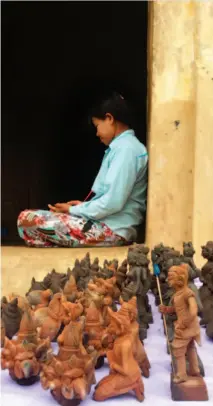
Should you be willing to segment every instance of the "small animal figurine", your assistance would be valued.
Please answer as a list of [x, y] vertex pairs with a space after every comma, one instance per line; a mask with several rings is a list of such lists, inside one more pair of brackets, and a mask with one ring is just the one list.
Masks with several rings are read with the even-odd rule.
[[39, 375], [41, 368], [41, 361], [45, 360], [48, 351], [52, 352], [49, 339], [41, 340], [38, 337], [36, 329], [36, 324], [30, 309], [26, 309], [23, 314], [20, 325], [20, 328], [16, 339], [9, 340], [6, 336], [5, 339], [4, 347], [1, 354], [1, 365], [2, 369], [8, 369], [11, 378], [19, 384], [22, 385], [30, 385], [39, 380]]
[[35, 310], [36, 310], [43, 307], [47, 307], [53, 294], [53, 292], [49, 289], [45, 290], [34, 290], [28, 293], [26, 297], [31, 307]]
[[30, 307], [28, 300], [26, 298], [19, 295], [15, 293], [11, 293], [6, 297], [8, 298], [6, 298], [8, 302], [10, 302], [17, 298], [18, 302], [18, 307], [23, 311], [27, 308], [25, 307]]
[[44, 285], [46, 284], [42, 281], [36, 281], [34, 277], [33, 277], [31, 281], [31, 286], [30, 288], [26, 294], [26, 295], [32, 291], [37, 290], [45, 290], [50, 286]]
[[106, 351], [104, 347], [102, 345], [102, 337], [104, 333], [104, 328], [103, 328], [101, 312], [99, 306], [97, 302], [91, 301], [88, 308], [85, 309], [86, 316], [85, 321], [84, 336], [86, 339], [86, 343], [85, 347], [87, 350], [92, 347], [97, 351], [97, 362], [95, 368], [97, 369], [101, 368], [104, 364], [104, 359]]
[[43, 281], [44, 285], [51, 290], [54, 294], [62, 291], [66, 282], [68, 279], [68, 277], [66, 273], [59, 273], [55, 271], [55, 269], [54, 268], [51, 272], [46, 275]]
[[[108, 309], [110, 319], [110, 323], [106, 331], [109, 337], [115, 336], [116, 337], [113, 344], [113, 348], [107, 351], [107, 358], [109, 363], [110, 371], [109, 375], [105, 377], [97, 384], [93, 397], [94, 400], [99, 402], [120, 395], [128, 393], [129, 391], [133, 391], [136, 397], [140, 402], [144, 400], [144, 386], [142, 381], [140, 368], [134, 356], [133, 349], [133, 337], [131, 333], [131, 324], [129, 318], [118, 312], [113, 312], [109, 307]], [[102, 340], [106, 340], [104, 336]]]
[[64, 287], [63, 293], [66, 297], [67, 301], [71, 302], [75, 303], [74, 302], [82, 296], [82, 292], [79, 292], [77, 288], [76, 281], [72, 273], [71, 272], [69, 279], [66, 283]]
[[[159, 308], [162, 313], [176, 313], [177, 319], [174, 323], [175, 327], [174, 337], [171, 344], [173, 356], [175, 360], [175, 373], [172, 377], [171, 387], [173, 400], [207, 400], [208, 398], [207, 390], [203, 379], [200, 375], [198, 360], [195, 346], [195, 342], [200, 343], [200, 328], [197, 314], [198, 310], [197, 305], [193, 291], [188, 288], [188, 265], [183, 264], [178, 266], [173, 266], [169, 269], [168, 276], [168, 280], [169, 286], [173, 288], [175, 292], [173, 296], [172, 306], [159, 305]], [[186, 361], [186, 355], [189, 362], [189, 376], [187, 376]], [[186, 381], [187, 385], [183, 385]]]
[[34, 312], [34, 316], [36, 320], [38, 325], [39, 337], [43, 339], [49, 337], [51, 342], [55, 339], [60, 330], [61, 326], [64, 321], [65, 313], [65, 309], [62, 303], [66, 302], [66, 297], [62, 293], [58, 293], [53, 296], [53, 298], [47, 307], [39, 308]]
[[[59, 352], [57, 356], [52, 356], [49, 361], [43, 364], [41, 375], [40, 373], [42, 387], [46, 390], [50, 389], [53, 397], [59, 404], [63, 405], [68, 404], [73, 406], [78, 404], [87, 397], [90, 392], [92, 386], [95, 382], [94, 368], [96, 360], [96, 354], [91, 348], [91, 355], [88, 354], [84, 348], [82, 342], [82, 336], [84, 325], [84, 320], [80, 319], [79, 321], [71, 321], [64, 329], [62, 335], [58, 337], [59, 347]], [[75, 311], [73, 306], [73, 316], [76, 317]], [[75, 306], [71, 302], [70, 305]]]
[[1, 302], [1, 306], [2, 318], [4, 324], [5, 330], [5, 334], [8, 338], [12, 339], [13, 336], [18, 332], [23, 312], [18, 306], [18, 299], [16, 298], [10, 302], [9, 303], [5, 297], [3, 297]]

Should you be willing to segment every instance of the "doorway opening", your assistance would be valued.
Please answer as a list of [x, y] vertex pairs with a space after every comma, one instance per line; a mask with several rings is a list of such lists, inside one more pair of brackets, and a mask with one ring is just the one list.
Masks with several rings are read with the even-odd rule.
[[[83, 200], [88, 193], [100, 166], [105, 147], [101, 145], [95, 134], [95, 130], [88, 125], [87, 114], [94, 100], [96, 93], [110, 89], [118, 91], [132, 103], [136, 114], [136, 135], [146, 146], [147, 50], [147, 29], [148, 21], [147, 2], [83, 2], [12, 2], [3, 2], [2, 7], [2, 233], [2, 244], [21, 244], [16, 227], [17, 217], [20, 211], [26, 208], [47, 208], [47, 204], [74, 199]], [[141, 234], [144, 235], [145, 224]]]

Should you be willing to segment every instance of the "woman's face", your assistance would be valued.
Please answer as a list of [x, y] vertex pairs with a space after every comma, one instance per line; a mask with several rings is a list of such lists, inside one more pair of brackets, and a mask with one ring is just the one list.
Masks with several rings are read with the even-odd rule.
[[115, 122], [113, 116], [110, 114], [106, 114], [106, 115], [105, 119], [101, 119], [94, 117], [93, 116], [92, 121], [94, 125], [96, 128], [96, 134], [99, 138], [101, 142], [108, 146], [111, 142], [113, 139], [115, 135]]

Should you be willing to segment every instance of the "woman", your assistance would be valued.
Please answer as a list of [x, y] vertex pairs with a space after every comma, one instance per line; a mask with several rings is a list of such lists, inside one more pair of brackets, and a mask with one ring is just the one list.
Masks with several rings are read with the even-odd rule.
[[58, 203], [54, 205], [48, 205], [50, 211], [40, 210], [24, 210], [18, 217], [18, 229], [20, 237], [24, 239], [28, 246], [41, 247], [51, 247], [62, 246], [66, 247], [99, 246], [114, 246], [127, 245], [136, 240], [137, 234], [137, 226], [141, 224], [146, 206], [147, 176], [147, 165], [148, 159], [146, 147], [136, 138], [132, 125], [131, 113], [127, 103], [121, 95], [114, 93], [93, 109], [91, 116], [92, 123], [96, 128], [97, 136], [108, 148], [105, 152], [101, 167], [91, 190], [96, 195], [89, 201], [72, 201], [65, 203]]

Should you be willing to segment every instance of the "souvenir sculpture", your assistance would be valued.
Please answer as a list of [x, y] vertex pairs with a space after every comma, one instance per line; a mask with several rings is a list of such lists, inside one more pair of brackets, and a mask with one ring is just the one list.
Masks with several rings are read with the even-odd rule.
[[91, 266], [91, 278], [93, 278], [93, 277], [97, 276], [98, 273], [100, 268], [99, 263], [99, 258], [96, 257], [94, 260], [94, 261]]
[[29, 290], [26, 295], [30, 293], [31, 291], [38, 290], [45, 290], [47, 289], [47, 285], [46, 287], [43, 281], [36, 281], [34, 277], [33, 277], [31, 281], [31, 286]]
[[5, 337], [5, 328], [4, 323], [2, 317], [1, 318], [1, 349], [4, 345]]
[[192, 242], [187, 242], [189, 243], [183, 242], [183, 254], [181, 257], [181, 259], [183, 263], [187, 263], [190, 266], [191, 270], [190, 279], [193, 280], [201, 276], [201, 271], [196, 266], [193, 257], [195, 253], [195, 251]]
[[45, 338], [49, 337], [52, 342], [57, 336], [64, 321], [65, 313], [65, 309], [63, 303], [67, 301], [64, 295], [60, 293], [58, 293], [53, 296], [53, 298], [50, 302], [48, 307], [37, 309], [34, 313], [34, 315], [38, 325], [38, 329], [40, 338]]
[[13, 336], [18, 332], [23, 312], [18, 306], [18, 299], [16, 298], [12, 300], [12, 301], [8, 303], [6, 298], [4, 297], [3, 297], [1, 302], [1, 306], [2, 318], [4, 324], [5, 330], [5, 334], [8, 338], [12, 339]]
[[50, 289], [46, 289], [48, 290], [34, 290], [30, 292], [26, 295], [28, 301], [31, 307], [35, 310], [43, 307], [47, 307], [49, 303], [53, 293]]
[[77, 288], [76, 281], [72, 273], [71, 272], [69, 279], [66, 283], [64, 287], [64, 288], [63, 292], [69, 302], [74, 302], [82, 296], [82, 292], [79, 292]]
[[17, 299], [18, 301], [18, 306], [22, 311], [26, 309], [26, 307], [30, 307], [30, 305], [26, 297], [23, 297], [15, 293], [11, 293], [5, 298], [4, 296], [4, 301], [9, 302], [14, 301], [12, 300]]
[[[172, 306], [159, 305], [161, 313], [168, 314], [176, 313], [177, 319], [174, 323], [175, 327], [174, 337], [171, 345], [172, 349], [172, 353], [175, 361], [175, 373], [172, 377], [171, 386], [173, 400], [207, 400], [208, 398], [207, 390], [203, 379], [200, 375], [197, 354], [195, 347], [195, 341], [200, 345], [200, 330], [197, 312], [198, 311], [194, 293], [187, 287], [188, 279], [188, 267], [184, 264], [171, 267], [168, 274], [168, 280], [169, 286], [173, 288], [175, 292], [173, 296]], [[187, 377], [186, 362], [186, 355], [189, 362], [189, 374]]]
[[116, 278], [114, 277], [109, 279], [105, 280], [101, 278], [97, 278], [94, 282], [90, 282], [88, 285], [88, 289], [96, 292], [100, 295], [103, 295], [102, 310], [103, 326], [105, 327], [107, 326], [109, 322], [108, 307], [111, 307], [115, 312], [117, 309], [115, 302], [113, 302], [114, 293], [114, 289], [116, 282]]
[[73, 320], [64, 329], [62, 335], [58, 337], [59, 348], [59, 352], [57, 356], [53, 356], [49, 358], [48, 362], [44, 363], [42, 367], [42, 371], [40, 375], [42, 387], [46, 390], [50, 389], [53, 397], [59, 404], [68, 406], [77, 405], [90, 393], [91, 387], [95, 382], [94, 367], [96, 360], [96, 353], [92, 348], [90, 356], [83, 347], [82, 340], [83, 324], [83, 320], [79, 321], [75, 319], [79, 316], [79, 312], [75, 313], [75, 309], [72, 314]]
[[118, 269], [115, 274], [116, 278], [116, 283], [117, 285], [121, 292], [122, 286], [124, 284], [127, 274], [128, 267], [127, 260], [126, 258], [122, 263], [120, 267]]
[[84, 335], [86, 339], [86, 343], [85, 348], [87, 349], [93, 347], [97, 352], [97, 360], [95, 368], [98, 369], [102, 367], [104, 363], [104, 359], [106, 351], [102, 344], [102, 337], [104, 333], [103, 321], [100, 309], [102, 300], [101, 296], [97, 296], [93, 295], [95, 301], [91, 301], [88, 308], [87, 307], [85, 311], [86, 315], [85, 324]]
[[[141, 372], [138, 363], [135, 358], [133, 352], [133, 338], [131, 332], [131, 324], [129, 318], [118, 312], [114, 312], [109, 308], [108, 310], [110, 318], [110, 323], [106, 332], [110, 337], [116, 337], [113, 343], [113, 349], [108, 350], [107, 354], [110, 370], [109, 376], [104, 377], [97, 385], [93, 397], [94, 401], [103, 401], [110, 398], [133, 391], [139, 401], [144, 401], [144, 387], [141, 376]], [[106, 340], [105, 336], [102, 340]]]
[[51, 272], [46, 275], [43, 281], [43, 283], [46, 287], [46, 289], [49, 288], [54, 294], [62, 291], [66, 282], [68, 279], [68, 278], [67, 274], [63, 273], [59, 273], [55, 271], [55, 269], [54, 268]]
[[21, 385], [30, 385], [39, 379], [39, 375], [41, 367], [41, 363], [45, 358], [48, 351], [51, 352], [49, 337], [45, 340], [39, 339], [36, 330], [36, 324], [29, 309], [25, 310], [21, 320], [20, 327], [18, 334], [17, 339], [9, 340], [6, 336], [5, 338], [4, 349], [2, 350], [1, 363], [2, 369], [8, 369], [11, 378]]
[[207, 259], [207, 263], [202, 267], [200, 280], [203, 282], [203, 286], [199, 290], [199, 291], [203, 306], [203, 317], [201, 321], [201, 325], [206, 326], [206, 333], [209, 338], [213, 339], [213, 241], [209, 241], [205, 246], [202, 246], [202, 254], [203, 258]]
[[137, 299], [138, 298], [134, 297], [132, 299], [127, 302], [125, 302], [121, 299], [120, 298], [121, 308], [119, 311], [119, 313], [130, 319], [131, 325], [131, 331], [133, 346], [133, 352], [134, 356], [138, 363], [141, 369], [143, 375], [147, 378], [149, 377], [150, 373], [149, 371], [151, 367], [147, 356], [144, 347], [139, 338], [139, 326], [137, 320]]
[[142, 254], [140, 246], [136, 245], [129, 249], [128, 253], [128, 257], [129, 271], [126, 279], [122, 289], [121, 296], [124, 301], [127, 301], [131, 299], [131, 297], [136, 296], [137, 298], [138, 313], [139, 335], [142, 342], [147, 336], [147, 330], [149, 326], [149, 315], [147, 311], [148, 309], [148, 300], [147, 293], [149, 289], [151, 281], [149, 276], [147, 272], [147, 261], [146, 257]]

